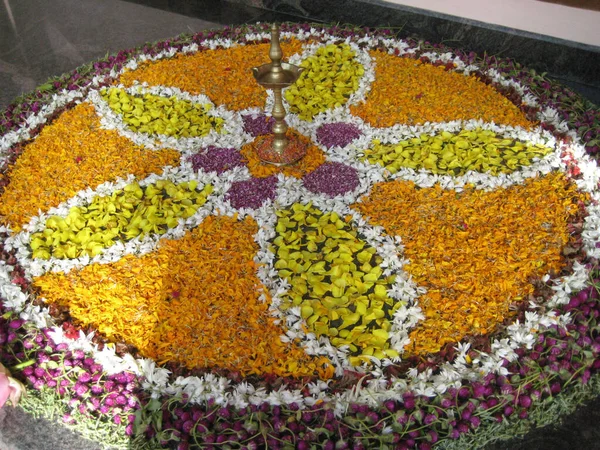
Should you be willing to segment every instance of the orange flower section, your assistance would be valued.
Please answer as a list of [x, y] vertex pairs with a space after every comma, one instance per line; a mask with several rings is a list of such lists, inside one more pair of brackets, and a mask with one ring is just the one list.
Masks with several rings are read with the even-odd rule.
[[273, 135], [266, 135], [257, 137], [253, 142], [242, 147], [240, 152], [248, 162], [247, 164], [249, 171], [254, 177], [261, 178], [265, 178], [278, 173], [282, 173], [287, 176], [291, 176], [297, 178], [301, 178], [305, 175], [315, 170], [325, 162], [325, 154], [307, 138], [294, 130], [289, 129], [287, 133], [290, 143], [287, 145], [295, 145], [306, 146], [306, 155], [296, 162], [292, 164], [283, 166], [279, 166], [263, 162], [259, 159], [256, 153], [256, 148], [258, 148], [263, 140], [268, 139]]
[[92, 266], [65, 274], [49, 273], [33, 281], [48, 302], [69, 307], [72, 317], [85, 326], [91, 325], [112, 340], [123, 340], [137, 347], [141, 354], [162, 363], [170, 361], [180, 363], [189, 368], [219, 368], [238, 371], [244, 375], [257, 374], [275, 374], [279, 376], [319, 376], [330, 379], [333, 375], [333, 367], [326, 358], [309, 358], [298, 345], [283, 343], [279, 338], [284, 333], [269, 314], [268, 303], [259, 300], [258, 291], [262, 286], [256, 275], [256, 264], [252, 260], [258, 248], [252, 237], [257, 231], [257, 224], [250, 217], [240, 222], [234, 218], [209, 216], [201, 225], [179, 240], [164, 240], [157, 251], [138, 257], [128, 255], [116, 263]]
[[389, 127], [399, 123], [413, 125], [428, 122], [442, 122], [456, 120], [482, 119], [483, 121], [529, 128], [532, 124], [518, 108], [493, 88], [480, 82], [473, 76], [467, 77], [459, 73], [446, 71], [443, 67], [436, 67], [430, 64], [425, 64], [418, 60], [404, 58], [373, 50], [371, 54], [376, 63], [375, 78], [365, 103], [350, 107], [352, 113], [359, 116], [372, 125], [378, 127]]
[[165, 165], [178, 165], [180, 154], [174, 150], [151, 151], [133, 144], [130, 140], [120, 136], [116, 131], [100, 129], [100, 122], [91, 104], [83, 103], [65, 112], [50, 125], [46, 126], [37, 138], [28, 145], [8, 174], [10, 182], [5, 191], [0, 197], [0, 212], [2, 223], [9, 224], [17, 231], [41, 210], [45, 211], [69, 199], [79, 191], [89, 187], [93, 188], [102, 183], [132, 174], [139, 178], [145, 177], [152, 173], [160, 173]]
[[[196, 95], [201, 94], [207, 95], [214, 104], [226, 106], [228, 109], [237, 111], [252, 107], [264, 107], [266, 99], [266, 90], [257, 83], [251, 72], [251, 68], [270, 62], [268, 55], [270, 43], [241, 46], [235, 46], [227, 49], [203, 50], [191, 55], [179, 55], [171, 59], [162, 60], [141, 65], [138, 69], [124, 73], [120, 78], [120, 82], [127, 86], [131, 86], [135, 81], [146, 82], [150, 85], [172, 86]], [[302, 44], [299, 40], [281, 41], [281, 46], [285, 59], [302, 51]]]
[[562, 264], [561, 251], [569, 237], [566, 226], [569, 219], [577, 210], [577, 201], [586, 198], [560, 174], [553, 174], [542, 178], [529, 180], [525, 184], [489, 192], [469, 188], [462, 192], [444, 190], [437, 185], [433, 188], [419, 189], [411, 182], [395, 181], [376, 185], [370, 195], [355, 205], [373, 224], [383, 226], [389, 234], [401, 236], [405, 249], [405, 255], [411, 262], [404, 267], [417, 283], [426, 287], [429, 291], [418, 300], [426, 318], [411, 334], [411, 347], [406, 349], [409, 354], [421, 354], [439, 351], [446, 343], [458, 341], [468, 334], [485, 334], [493, 331], [496, 325], [510, 315], [509, 306], [527, 297], [534, 289], [529, 280], [560, 269]]

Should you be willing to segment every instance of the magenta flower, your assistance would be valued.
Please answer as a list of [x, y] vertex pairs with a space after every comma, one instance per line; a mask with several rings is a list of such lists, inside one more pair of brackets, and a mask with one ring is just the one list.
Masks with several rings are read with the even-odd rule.
[[331, 123], [322, 125], [317, 131], [317, 141], [321, 144], [328, 148], [331, 148], [337, 146], [344, 147], [354, 140], [361, 136], [361, 131], [354, 125], [346, 123]]
[[312, 192], [317, 193], [323, 193], [333, 197], [338, 195], [342, 195], [355, 189], [359, 184], [359, 180], [357, 172], [354, 168], [344, 164], [336, 162], [326, 162], [310, 173], [305, 176], [303, 180], [305, 187]]
[[91, 379], [92, 378], [90, 374], [88, 372], [84, 372], [78, 377], [78, 381], [81, 383], [88, 383]]

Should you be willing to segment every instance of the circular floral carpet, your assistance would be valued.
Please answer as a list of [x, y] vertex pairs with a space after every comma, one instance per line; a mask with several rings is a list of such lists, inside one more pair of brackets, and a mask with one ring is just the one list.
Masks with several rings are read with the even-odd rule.
[[268, 62], [269, 28], [268, 24], [184, 36], [109, 57], [52, 81], [6, 109], [0, 117], [2, 250], [0, 268], [2, 363], [28, 387], [22, 406], [65, 423], [110, 448], [474, 448], [548, 422], [600, 392], [597, 269], [600, 246], [599, 172], [596, 163], [599, 147], [600, 111], [570, 91], [513, 62], [397, 38], [389, 31], [284, 24], [281, 39], [284, 58], [306, 70], [284, 93], [290, 141], [308, 146], [304, 159], [283, 167], [262, 164], [254, 151], [270, 135], [274, 97], [255, 82], [250, 69]]

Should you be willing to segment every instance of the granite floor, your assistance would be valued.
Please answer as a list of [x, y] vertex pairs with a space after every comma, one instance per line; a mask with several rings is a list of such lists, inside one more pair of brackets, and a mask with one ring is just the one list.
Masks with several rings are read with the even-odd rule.
[[[183, 32], [191, 33], [230, 24], [293, 20], [298, 18], [288, 15], [215, 0], [188, 2], [172, 2], [164, 0], [101, 0], [3, 0], [0, 6], [0, 108], [4, 107], [21, 94], [31, 90], [51, 77], [71, 70], [85, 63], [115, 51], [174, 36]], [[0, 408], [0, 450], [83, 450], [100, 448], [95, 444], [87, 441], [59, 426], [42, 419], [35, 419], [19, 408]], [[587, 449], [600, 448], [600, 398], [565, 418], [561, 425], [535, 430], [524, 437], [492, 446], [488, 450], [514, 449], [567, 450], [576, 448]], [[593, 101], [600, 99], [600, 92], [585, 86], [572, 86]]]

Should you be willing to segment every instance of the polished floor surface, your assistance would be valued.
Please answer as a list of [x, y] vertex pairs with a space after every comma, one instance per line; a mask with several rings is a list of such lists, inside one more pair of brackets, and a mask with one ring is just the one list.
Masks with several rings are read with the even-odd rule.
[[0, 108], [5, 107], [17, 97], [32, 90], [50, 78], [71, 71], [79, 66], [117, 51], [168, 38], [184, 33], [193, 33], [206, 29], [232, 24], [262, 22], [273, 20], [290, 20], [290, 16], [213, 0], [195, 2], [186, 9], [186, 15], [159, 9], [170, 2], [155, 2], [157, 7], [151, 7], [131, 2], [116, 0], [1, 0], [0, 5]]
[[[112, 52], [141, 45], [146, 42], [171, 37], [184, 32], [190, 33], [231, 24], [292, 20], [293, 17], [214, 0], [178, 3], [185, 7], [174, 8], [169, 0], [101, 0], [1, 0], [0, 5], [0, 110], [17, 97], [49, 79]], [[33, 418], [18, 408], [0, 408], [0, 450], [96, 450], [98, 446], [51, 422]], [[583, 450], [600, 449], [600, 399], [566, 418], [563, 425], [533, 431], [524, 438], [494, 445], [489, 450], [513, 449], [568, 450], [579, 448]]]

